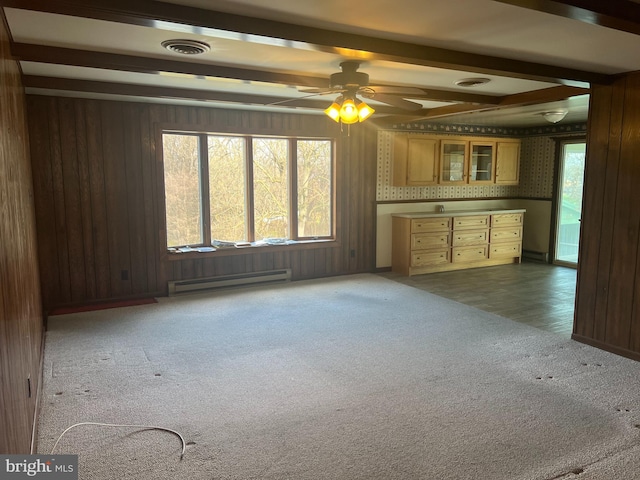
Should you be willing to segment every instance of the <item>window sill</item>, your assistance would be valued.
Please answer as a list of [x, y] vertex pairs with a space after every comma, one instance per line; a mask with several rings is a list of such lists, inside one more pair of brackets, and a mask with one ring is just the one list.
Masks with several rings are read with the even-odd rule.
[[195, 259], [212, 258], [224, 256], [231, 256], [262, 253], [267, 253], [287, 251], [333, 248], [339, 247], [340, 243], [334, 239], [320, 240], [296, 241], [295, 243], [254, 245], [226, 247], [224, 248], [218, 248], [212, 251], [198, 251], [197, 247], [190, 251], [166, 251], [166, 256], [169, 261], [177, 261]]

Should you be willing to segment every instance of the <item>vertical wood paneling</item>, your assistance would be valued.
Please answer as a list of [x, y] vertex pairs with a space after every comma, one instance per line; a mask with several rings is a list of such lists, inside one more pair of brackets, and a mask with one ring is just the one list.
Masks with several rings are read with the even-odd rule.
[[[135, 205], [128, 205], [128, 182], [124, 157], [124, 132], [128, 126], [123, 129], [123, 104], [115, 102], [102, 102], [103, 127], [102, 136], [103, 141], [104, 179], [106, 198], [108, 237], [110, 266], [110, 285], [112, 294], [115, 298], [128, 296], [131, 292], [130, 271], [130, 258], [131, 238], [129, 230], [129, 206], [134, 210]], [[129, 272], [128, 276], [123, 276], [125, 272]]]
[[147, 240], [144, 227], [145, 210], [141, 208], [129, 209], [128, 205], [144, 205], [144, 184], [142, 176], [141, 138], [140, 117], [141, 106], [133, 104], [126, 104], [123, 110], [123, 116], [124, 124], [130, 126], [124, 133], [124, 168], [127, 180], [127, 207], [129, 211], [128, 224], [130, 244], [130, 254], [132, 261], [129, 262], [129, 275], [132, 294], [137, 295], [143, 294], [149, 291], [147, 277]]
[[48, 213], [55, 217], [55, 238], [57, 245], [57, 266], [60, 298], [65, 302], [71, 302], [69, 248], [67, 237], [68, 233], [64, 193], [65, 192], [61, 145], [59, 109], [59, 102], [49, 101], [46, 113], [49, 117], [50, 155], [53, 189], [53, 212]]
[[584, 190], [583, 214], [574, 328], [574, 338], [638, 359], [640, 351], [639, 279], [640, 267], [640, 191], [637, 186], [640, 175], [640, 145], [637, 140], [640, 129], [640, 74], [631, 74], [617, 80], [612, 86], [595, 86], [592, 91]]
[[81, 213], [82, 234], [80, 239], [83, 245], [84, 259], [84, 269], [85, 294], [86, 298], [96, 298], [97, 294], [96, 280], [94, 256], [95, 256], [92, 222], [92, 210], [90, 184], [91, 186], [88, 157], [87, 134], [84, 112], [77, 103], [74, 104], [75, 116], [76, 140], [78, 161], [79, 191], [79, 206]]
[[58, 103], [60, 146], [60, 156], [56, 158], [56, 166], [60, 168], [62, 176], [62, 181], [64, 186], [60, 200], [61, 213], [64, 219], [68, 265], [70, 298], [72, 302], [81, 300], [87, 297], [84, 262], [85, 256], [83, 241], [83, 228], [78, 168], [77, 144], [76, 139], [77, 126], [75, 120], [75, 108], [72, 100], [65, 98]]
[[[606, 164], [604, 172], [605, 184], [601, 203], [597, 206], [601, 211], [601, 223], [599, 229], [601, 235], [598, 241], [599, 248], [597, 260], [597, 273], [594, 280], [596, 284], [594, 318], [606, 317], [609, 299], [609, 284], [611, 271], [610, 266], [613, 249], [613, 238], [614, 212], [616, 208], [617, 186], [620, 163], [620, 156], [623, 121], [623, 115], [626, 89], [623, 81], [612, 90], [610, 110], [606, 113], [609, 115], [608, 134], [608, 150], [605, 154]], [[606, 341], [606, 322], [597, 322], [594, 326], [594, 337], [600, 341]]]
[[594, 86], [594, 94], [590, 99], [590, 110], [589, 123], [590, 135], [587, 145], [587, 156], [589, 160], [585, 166], [585, 174], [583, 204], [583, 211], [589, 214], [583, 214], [582, 221], [580, 248], [580, 267], [578, 271], [578, 284], [582, 292], [582, 301], [576, 304], [575, 318], [580, 320], [574, 322], [574, 334], [594, 339], [595, 331], [595, 310], [598, 287], [597, 283], [598, 279], [597, 275], [600, 246], [599, 238], [585, 235], [586, 231], [599, 231], [603, 220], [603, 202], [605, 186], [599, 179], [605, 176], [609, 146], [609, 128], [611, 120], [612, 90], [605, 87]]
[[146, 264], [147, 291], [154, 291], [157, 280], [157, 263], [156, 252], [159, 251], [157, 239], [158, 235], [158, 224], [154, 206], [156, 202], [156, 189], [154, 188], [155, 168], [155, 160], [154, 151], [152, 147], [153, 139], [153, 135], [150, 118], [150, 109], [139, 107], [140, 141], [139, 147], [141, 158], [142, 192], [142, 197], [143, 207], [140, 211], [142, 218], [144, 229]]
[[43, 291], [43, 304], [49, 304], [56, 299], [60, 298], [60, 284], [58, 276], [58, 251], [56, 239], [55, 217], [51, 213], [51, 207], [54, 201], [51, 163], [49, 159], [50, 151], [48, 123], [48, 118], [45, 114], [31, 120], [30, 145], [32, 155], [42, 159], [38, 168], [33, 170], [32, 174], [35, 197], [36, 219], [39, 239], [38, 246], [38, 253], [42, 284], [50, 286]]
[[639, 220], [640, 190], [637, 183], [640, 178], [640, 144], [637, 139], [640, 128], [640, 75], [628, 77], [625, 87], [625, 104], [633, 108], [624, 108], [621, 140], [620, 159], [618, 167], [615, 195], [615, 209], [606, 213], [614, 217], [612, 232], [612, 237], [615, 241], [615, 248], [612, 240], [610, 269], [611, 275], [609, 281], [608, 318], [605, 340], [606, 343], [626, 348], [630, 347], [630, 339], [637, 252], [639, 244]]
[[[17, 63], [11, 58], [4, 14], [0, 11], [0, 111], [0, 286], [0, 395], [0, 454], [25, 454], [30, 452], [31, 435], [34, 417], [36, 392], [38, 388], [43, 324], [37, 254], [37, 243], [33, 196], [33, 187], [29, 156], [29, 138], [25, 115], [25, 98]], [[38, 182], [47, 186], [47, 172], [38, 177]], [[39, 149], [47, 142], [41, 135], [38, 139]], [[28, 388], [27, 379], [31, 380], [31, 397]]]
[[[93, 259], [84, 259], [93, 263], [93, 267], [96, 277], [96, 296], [90, 299], [110, 298], [111, 294], [111, 269], [109, 257], [109, 251], [106, 201], [102, 133], [102, 121], [100, 104], [96, 101], [88, 101], [84, 103], [77, 102], [77, 107], [84, 112], [87, 132], [87, 159], [89, 175], [89, 182], [88, 186], [91, 197], [90, 210], [92, 238], [94, 250]], [[30, 114], [30, 119], [38, 112], [35, 108]], [[37, 161], [38, 156], [32, 156], [33, 161]], [[55, 305], [55, 303], [47, 303], [44, 305]]]
[[[53, 172], [40, 180], [49, 182], [50, 187], [37, 196], [39, 218], [54, 218], [58, 241], [56, 245], [56, 264], [42, 263], [47, 275], [57, 274], [63, 289], [44, 284], [47, 308], [72, 303], [164, 294], [169, 280], [250, 272], [280, 268], [291, 268], [294, 279], [370, 271], [375, 268], [375, 191], [377, 132], [366, 124], [352, 126], [349, 135], [324, 117], [275, 113], [249, 112], [178, 106], [39, 97], [30, 97], [29, 117], [37, 139], [46, 134], [48, 148], [43, 144], [32, 156], [33, 168]], [[310, 249], [283, 248], [277, 251], [248, 250], [239, 255], [191, 259], [169, 260], [164, 250], [165, 221], [164, 212], [160, 125], [177, 123], [200, 127], [260, 131], [265, 134], [338, 136], [336, 169], [337, 173], [337, 243]], [[83, 259], [71, 259], [72, 249], [83, 251]], [[84, 292], [84, 299], [73, 297], [65, 292]], [[78, 285], [83, 274], [87, 285]], [[81, 206], [67, 206], [68, 199]], [[44, 124], [43, 116], [56, 125]], [[73, 139], [73, 146], [60, 144]], [[95, 287], [90, 286], [94, 275]], [[75, 239], [69, 241], [72, 231]]]

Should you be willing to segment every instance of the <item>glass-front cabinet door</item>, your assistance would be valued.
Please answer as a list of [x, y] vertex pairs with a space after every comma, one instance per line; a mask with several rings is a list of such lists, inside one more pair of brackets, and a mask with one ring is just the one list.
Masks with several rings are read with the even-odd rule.
[[462, 184], [466, 183], [466, 177], [467, 173], [466, 168], [467, 148], [468, 142], [462, 141], [446, 140], [442, 140], [441, 145], [441, 173], [440, 178], [441, 184]]
[[470, 142], [470, 149], [469, 183], [493, 183], [494, 179], [495, 165], [495, 143], [486, 143]]

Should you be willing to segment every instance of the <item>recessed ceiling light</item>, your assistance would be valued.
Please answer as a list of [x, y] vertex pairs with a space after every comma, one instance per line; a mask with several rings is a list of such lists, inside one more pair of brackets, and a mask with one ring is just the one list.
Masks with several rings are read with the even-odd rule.
[[194, 40], [182, 39], [174, 39], [163, 41], [161, 44], [163, 47], [173, 52], [185, 55], [195, 55], [202, 54], [210, 50], [210, 46], [206, 43]]
[[490, 82], [490, 79], [486, 78], [465, 78], [467, 79], [462, 79], [455, 82], [455, 85], [462, 87], [473, 87], [484, 84]]

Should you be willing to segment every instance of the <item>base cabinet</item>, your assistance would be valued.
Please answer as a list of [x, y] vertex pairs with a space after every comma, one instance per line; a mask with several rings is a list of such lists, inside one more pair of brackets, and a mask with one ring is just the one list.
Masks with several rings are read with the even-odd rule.
[[493, 212], [458, 212], [450, 216], [441, 213], [433, 214], [397, 214], [392, 217], [393, 226], [392, 239], [392, 271], [407, 275], [412, 275], [459, 269], [514, 263], [520, 263], [522, 251], [522, 230], [524, 210], [502, 210]]

